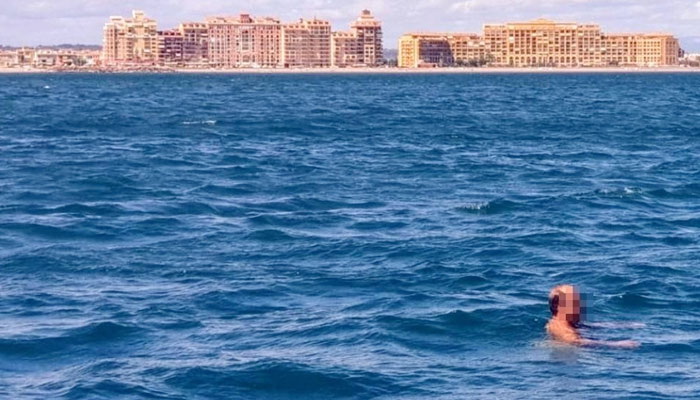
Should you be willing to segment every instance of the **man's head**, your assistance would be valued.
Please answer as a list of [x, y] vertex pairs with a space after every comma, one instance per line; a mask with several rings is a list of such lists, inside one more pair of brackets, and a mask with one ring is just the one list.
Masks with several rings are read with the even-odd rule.
[[553, 318], [565, 320], [572, 324], [576, 324], [581, 321], [582, 305], [581, 295], [577, 287], [570, 285], [560, 285], [551, 290], [549, 297], [549, 305]]

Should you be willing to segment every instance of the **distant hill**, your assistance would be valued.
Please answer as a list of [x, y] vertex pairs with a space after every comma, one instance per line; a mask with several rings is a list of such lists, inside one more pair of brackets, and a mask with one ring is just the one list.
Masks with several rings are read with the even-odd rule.
[[[97, 45], [73, 44], [62, 44], [58, 45], [40, 45], [35, 47], [41, 49], [56, 50], [64, 50], [68, 49], [73, 50], [101, 50], [103, 46]], [[21, 47], [6, 46], [0, 45], [0, 50], [15, 50]], [[33, 47], [35, 46], [25, 46], [28, 47]]]
[[700, 36], [692, 36], [688, 37], [681, 37], [680, 40], [681, 46], [686, 52], [691, 53], [700, 53]]
[[384, 49], [384, 58], [387, 60], [396, 60], [398, 55], [398, 50], [396, 49]]

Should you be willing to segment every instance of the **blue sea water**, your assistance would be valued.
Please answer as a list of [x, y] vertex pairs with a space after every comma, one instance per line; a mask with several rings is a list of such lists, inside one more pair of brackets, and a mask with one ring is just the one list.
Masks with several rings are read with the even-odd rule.
[[[700, 75], [667, 74], [361, 75], [64, 75], [0, 75], [0, 399], [134, 399], [419, 399], [510, 398], [671, 399], [700, 399]], [[635, 321], [647, 325], [640, 329], [586, 332], [597, 339], [638, 339], [639, 350], [579, 349], [553, 344], [544, 333], [549, 288], [564, 282], [578, 283], [589, 296], [590, 321]]]

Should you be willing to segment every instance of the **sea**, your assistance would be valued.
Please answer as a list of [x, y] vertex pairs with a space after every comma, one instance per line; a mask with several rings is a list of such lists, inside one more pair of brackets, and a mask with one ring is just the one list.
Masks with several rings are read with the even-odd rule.
[[[700, 74], [614, 73], [552, 74], [54, 74], [0, 75], [0, 399], [699, 399], [700, 390]], [[622, 329], [582, 330], [589, 339], [640, 341], [638, 349], [577, 348], [552, 342], [545, 333], [550, 288], [563, 283], [576, 284], [586, 296], [587, 322], [635, 323]]]

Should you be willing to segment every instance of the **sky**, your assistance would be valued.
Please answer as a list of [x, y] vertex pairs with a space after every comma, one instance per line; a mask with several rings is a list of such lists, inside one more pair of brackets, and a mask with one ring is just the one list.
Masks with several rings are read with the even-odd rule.
[[211, 15], [235, 15], [244, 12], [259, 16], [275, 16], [285, 21], [316, 17], [331, 20], [334, 30], [346, 29], [364, 7], [370, 9], [383, 22], [386, 48], [395, 48], [400, 34], [410, 31], [443, 31], [480, 32], [483, 24], [488, 23], [529, 20], [542, 17], [569, 22], [599, 23], [605, 32], [663, 31], [672, 33], [682, 39], [682, 45], [686, 50], [700, 52], [700, 0], [246, 0], [0, 0], [0, 45], [20, 46], [51, 45], [67, 43], [100, 44], [103, 23], [112, 15], [129, 16], [132, 9], [142, 9], [149, 16], [157, 20], [159, 29], [175, 27], [180, 21], [197, 21]]

